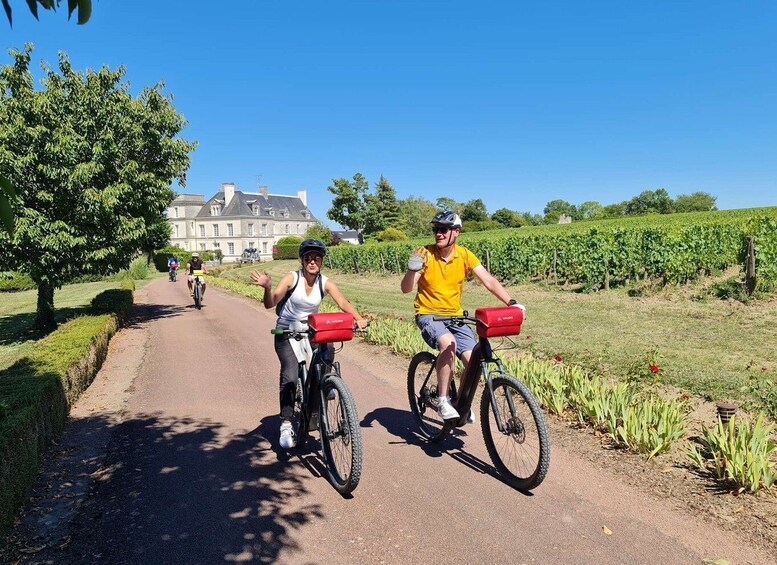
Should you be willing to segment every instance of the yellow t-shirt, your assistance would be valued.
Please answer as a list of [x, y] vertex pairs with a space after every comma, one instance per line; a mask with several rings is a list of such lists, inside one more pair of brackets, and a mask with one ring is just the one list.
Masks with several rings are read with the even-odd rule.
[[418, 284], [418, 290], [414, 304], [416, 314], [432, 314], [442, 316], [454, 316], [463, 314], [461, 301], [465, 279], [480, 262], [476, 256], [469, 250], [456, 244], [452, 253], [447, 262], [441, 258], [440, 251], [436, 245], [425, 246], [427, 251], [424, 260], [424, 264]]

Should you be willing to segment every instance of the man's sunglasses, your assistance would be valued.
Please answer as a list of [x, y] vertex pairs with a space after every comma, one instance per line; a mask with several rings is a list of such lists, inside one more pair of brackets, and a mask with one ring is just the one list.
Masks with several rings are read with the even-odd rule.
[[432, 229], [433, 233], [437, 234], [438, 233], [444, 234], [449, 232], [451, 228], [448, 226], [433, 226]]

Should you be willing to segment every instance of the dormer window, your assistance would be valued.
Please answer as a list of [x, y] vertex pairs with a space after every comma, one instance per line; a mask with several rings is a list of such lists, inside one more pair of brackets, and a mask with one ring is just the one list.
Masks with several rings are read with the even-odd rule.
[[258, 216], [259, 216], [260, 212], [260, 207], [258, 204], [254, 204], [252, 207], [252, 211], [253, 215]]
[[275, 216], [275, 212], [273, 208], [268, 208], [267, 210], [269, 215], [273, 217]]
[[211, 206], [211, 212], [210, 212], [212, 216], [219, 216], [221, 213], [221, 206], [217, 204]]
[[310, 219], [311, 213], [306, 209], [302, 211], [302, 214], [305, 219]]

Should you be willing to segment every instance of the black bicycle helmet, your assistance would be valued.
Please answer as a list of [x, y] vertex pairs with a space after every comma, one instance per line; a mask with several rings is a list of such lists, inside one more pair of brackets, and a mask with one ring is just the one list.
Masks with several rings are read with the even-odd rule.
[[306, 239], [300, 244], [299, 251], [299, 257], [303, 258], [305, 254], [313, 252], [319, 253], [322, 257], [326, 255], [326, 247], [324, 243], [319, 240], [315, 239]]
[[462, 227], [461, 218], [457, 214], [452, 211], [448, 210], [444, 210], [437, 213], [432, 219], [430, 223], [434, 225], [439, 225], [448, 226], [454, 228], [458, 227]]

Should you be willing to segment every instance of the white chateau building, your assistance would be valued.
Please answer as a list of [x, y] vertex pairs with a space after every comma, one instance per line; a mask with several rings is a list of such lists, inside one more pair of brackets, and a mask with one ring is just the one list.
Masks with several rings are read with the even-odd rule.
[[263, 261], [272, 259], [272, 247], [280, 238], [290, 235], [304, 236], [308, 228], [316, 223], [316, 219], [307, 207], [307, 190], [298, 190], [296, 196], [289, 196], [268, 194], [267, 186], [261, 186], [258, 194], [235, 190], [235, 183], [223, 183], [220, 191], [205, 203], [203, 195], [181, 194], [173, 200], [167, 212], [167, 219], [172, 224], [171, 243], [189, 251], [199, 251], [221, 249], [224, 263], [238, 261], [244, 249], [255, 248]]

